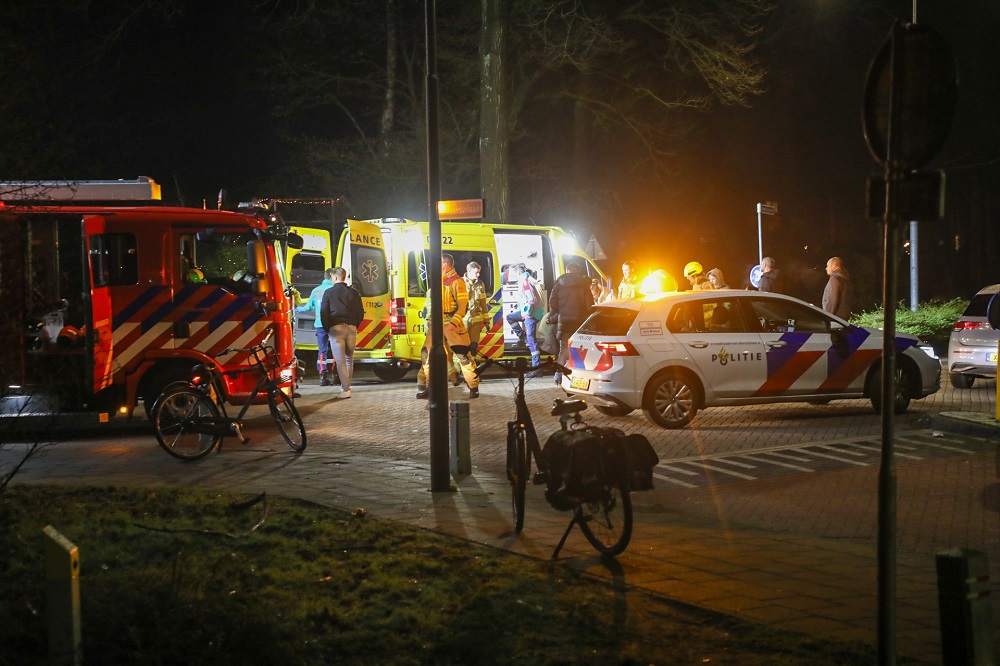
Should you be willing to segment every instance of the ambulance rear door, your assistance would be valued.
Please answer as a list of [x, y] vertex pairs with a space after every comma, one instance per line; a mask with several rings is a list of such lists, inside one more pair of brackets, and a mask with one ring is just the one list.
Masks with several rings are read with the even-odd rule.
[[364, 319], [358, 329], [355, 358], [359, 360], [389, 358], [391, 353], [390, 338], [390, 285], [385, 247], [381, 230], [377, 224], [355, 220], [348, 220], [348, 225], [341, 239], [338, 251], [341, 266], [348, 271], [348, 281], [361, 295], [365, 313]]
[[478, 345], [478, 355], [487, 358], [502, 358], [504, 350], [504, 318], [500, 266], [497, 259], [497, 249], [493, 229], [484, 224], [455, 222], [442, 224], [442, 253], [451, 254], [454, 259], [454, 267], [459, 276], [464, 276], [469, 263], [474, 261], [481, 266], [480, 280], [485, 284], [489, 311], [489, 318], [484, 325]]
[[[303, 237], [303, 245], [301, 249], [288, 248], [286, 267], [288, 283], [296, 289], [303, 299], [308, 299], [314, 289], [322, 283], [325, 270], [331, 268], [332, 256], [330, 231], [307, 227], [290, 226], [289, 231]], [[295, 313], [295, 348], [317, 351], [317, 340], [315, 334], [315, 315], [313, 311]]]

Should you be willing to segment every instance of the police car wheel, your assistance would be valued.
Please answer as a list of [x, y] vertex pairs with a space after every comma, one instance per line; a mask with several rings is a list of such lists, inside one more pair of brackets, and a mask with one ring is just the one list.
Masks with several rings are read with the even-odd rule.
[[595, 406], [595, 409], [600, 413], [612, 417], [620, 417], [625, 416], [634, 411], [632, 408], [621, 406]]
[[655, 376], [646, 387], [643, 409], [647, 417], [653, 422], [666, 429], [677, 429], [688, 425], [697, 413], [700, 390], [696, 381], [687, 373], [672, 370], [668, 370]]
[[[912, 399], [914, 378], [913, 372], [901, 358], [897, 358], [895, 371], [896, 377], [896, 393], [893, 407], [895, 414], [902, 414], [907, 411]], [[881, 388], [881, 368], [876, 368], [872, 376], [869, 394], [873, 409], [877, 415], [882, 413]]]

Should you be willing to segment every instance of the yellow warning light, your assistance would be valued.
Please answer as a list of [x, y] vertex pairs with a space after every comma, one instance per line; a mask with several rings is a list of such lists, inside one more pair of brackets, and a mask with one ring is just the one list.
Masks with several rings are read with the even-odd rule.
[[438, 216], [439, 220], [461, 220], [482, 219], [483, 215], [483, 199], [467, 199], [465, 200], [441, 200], [437, 202]]
[[677, 282], [672, 276], [661, 269], [652, 272], [644, 278], [640, 284], [638, 291], [643, 296], [653, 296], [667, 292], [676, 292], [678, 288]]

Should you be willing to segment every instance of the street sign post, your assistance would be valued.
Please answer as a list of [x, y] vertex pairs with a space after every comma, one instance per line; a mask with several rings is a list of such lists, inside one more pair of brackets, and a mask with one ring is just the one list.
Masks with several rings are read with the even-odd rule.
[[895, 340], [896, 332], [896, 274], [903, 198], [901, 184], [907, 174], [925, 165], [940, 149], [950, 127], [957, 100], [957, 82], [953, 58], [943, 38], [927, 26], [897, 22], [893, 26], [891, 34], [872, 62], [865, 87], [863, 121], [865, 138], [874, 157], [885, 169], [883, 313], [883, 346], [880, 373], [880, 400], [882, 445], [878, 478], [878, 533], [877, 537], [878, 575], [877, 657], [879, 666], [896, 664], [896, 472], [894, 456], [894, 408], [897, 389]]
[[777, 203], [772, 202], [762, 203], [758, 202], [757, 205], [758, 231], [758, 248], [759, 254], [758, 259], [761, 264], [763, 259], [762, 242], [762, 223], [761, 216], [765, 214], [772, 216], [777, 215], [778, 211]]

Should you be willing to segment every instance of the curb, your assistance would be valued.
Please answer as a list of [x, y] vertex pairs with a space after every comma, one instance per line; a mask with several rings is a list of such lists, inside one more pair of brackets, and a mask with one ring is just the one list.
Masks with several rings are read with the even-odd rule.
[[922, 427], [938, 430], [943, 430], [956, 433], [1000, 441], [1000, 421], [995, 420], [993, 415], [979, 412], [944, 412], [937, 414], [921, 416], [917, 423]]

